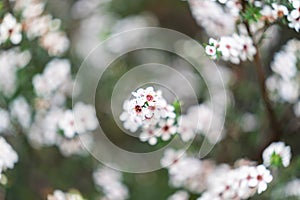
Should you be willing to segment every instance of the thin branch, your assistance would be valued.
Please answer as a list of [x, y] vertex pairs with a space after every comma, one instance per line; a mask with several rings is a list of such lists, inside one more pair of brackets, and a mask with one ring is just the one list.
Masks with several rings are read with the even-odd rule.
[[[255, 67], [257, 74], [261, 93], [265, 108], [266, 108], [267, 113], [269, 120], [269, 125], [271, 130], [272, 130], [268, 143], [275, 140], [279, 140], [281, 132], [281, 128], [279, 122], [276, 117], [276, 115], [272, 107], [270, 99], [269, 99], [265, 83], [266, 79], [264, 70], [263, 65], [261, 59], [259, 48], [254, 39], [254, 37], [250, 29], [249, 23], [246, 21], [242, 22], [245, 24], [247, 31], [249, 35], [253, 40], [253, 43], [257, 51], [255, 55], [254, 56]], [[246, 2], [242, 0], [243, 10], [247, 9], [246, 8]]]

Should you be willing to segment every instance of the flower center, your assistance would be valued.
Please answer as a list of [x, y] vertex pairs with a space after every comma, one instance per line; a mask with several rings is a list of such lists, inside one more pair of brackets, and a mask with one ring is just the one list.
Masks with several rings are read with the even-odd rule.
[[152, 101], [153, 100], [153, 96], [151, 95], [147, 95], [146, 97], [147, 101]]
[[263, 179], [262, 175], [258, 175], [257, 178], [258, 181], [262, 181]]
[[138, 105], [136, 105], [135, 108], [136, 113], [141, 113], [142, 111], [142, 107]]

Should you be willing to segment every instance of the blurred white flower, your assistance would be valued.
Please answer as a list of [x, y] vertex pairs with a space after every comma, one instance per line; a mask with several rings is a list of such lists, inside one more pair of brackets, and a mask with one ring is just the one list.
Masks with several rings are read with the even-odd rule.
[[162, 159], [161, 160], [161, 166], [166, 168], [170, 168], [174, 165], [178, 163], [179, 160], [185, 158], [185, 152], [183, 150], [179, 150], [177, 151], [173, 149], [167, 149], [164, 151], [164, 155]]
[[283, 192], [284, 192], [284, 196], [287, 197], [300, 197], [300, 189], [299, 191], [300, 185], [300, 179], [296, 179], [289, 181], [285, 186]]
[[47, 196], [47, 200], [84, 200], [84, 199], [81, 195], [81, 194], [76, 191], [77, 192], [73, 191], [75, 192], [70, 192], [66, 193], [61, 191], [62, 190], [56, 190], [52, 193], [54, 194], [50, 194]]
[[14, 16], [9, 13], [7, 13], [4, 17], [1, 24], [0, 25], [0, 45], [2, 41], [3, 42], [4, 42], [8, 39], [14, 44], [18, 44], [20, 43], [22, 39], [22, 35], [21, 30], [22, 32], [22, 26], [21, 24], [17, 22], [16, 18], [14, 18]]
[[139, 136], [140, 141], [145, 142], [147, 141], [150, 145], [154, 145], [157, 144], [157, 138], [155, 134], [157, 132], [157, 128], [156, 130], [155, 126], [150, 126], [142, 130], [141, 134]]
[[3, 137], [0, 137], [0, 152], [1, 150], [0, 159], [0, 170], [1, 172], [6, 170], [7, 169], [11, 169], [15, 166], [14, 165], [18, 160], [18, 156], [17, 154], [11, 146], [6, 141]]
[[84, 133], [88, 131], [93, 131], [97, 128], [98, 124], [98, 120], [96, 114], [95, 108], [91, 105], [85, 104], [81, 102], [77, 102], [74, 107], [73, 110], [75, 118], [75, 123], [76, 131], [79, 135], [80, 134]]
[[196, 120], [192, 118], [188, 115], [183, 115], [178, 118], [178, 126], [177, 131], [180, 136], [182, 140], [182, 141], [186, 142], [189, 141], [194, 138], [196, 133], [195, 129], [197, 122], [198, 121], [194, 121]]
[[129, 195], [129, 192], [126, 186], [121, 182], [122, 180], [122, 174], [118, 171], [105, 167], [100, 167], [94, 171], [93, 175], [93, 179], [96, 186], [103, 190], [104, 195], [110, 200], [123, 200], [128, 199]]
[[70, 110], [66, 110], [63, 115], [61, 119], [60, 119], [58, 123], [58, 127], [62, 130], [63, 130], [64, 134], [67, 138], [73, 138], [76, 133], [75, 122], [74, 115], [72, 111]]
[[59, 31], [51, 31], [44, 35], [40, 38], [40, 45], [47, 50], [49, 55], [52, 56], [60, 56], [68, 50], [70, 43], [70, 42], [65, 32]]
[[66, 59], [53, 59], [46, 65], [43, 74], [38, 74], [34, 76], [33, 80], [33, 84], [35, 91], [38, 96], [44, 97], [48, 97], [65, 84], [69, 79], [71, 75], [71, 67], [70, 62]]
[[23, 128], [27, 129], [30, 127], [31, 123], [31, 112], [32, 114], [31, 108], [28, 103], [24, 97], [21, 96], [17, 98], [11, 103], [10, 108], [11, 116], [17, 120]]
[[234, 33], [235, 29], [235, 25], [236, 19], [230, 12], [226, 12], [222, 7], [222, 6], [215, 2], [208, 0], [188, 0], [193, 16], [198, 24], [205, 29], [208, 35], [215, 37], [219, 37], [222, 35], [230, 35]]
[[189, 196], [188, 192], [184, 191], [185, 190], [182, 190], [175, 192], [173, 195], [169, 196], [167, 200], [189, 200]]
[[258, 123], [257, 119], [255, 115], [251, 113], [246, 113], [242, 116], [241, 121], [241, 127], [244, 132], [250, 132], [254, 131], [258, 127]]

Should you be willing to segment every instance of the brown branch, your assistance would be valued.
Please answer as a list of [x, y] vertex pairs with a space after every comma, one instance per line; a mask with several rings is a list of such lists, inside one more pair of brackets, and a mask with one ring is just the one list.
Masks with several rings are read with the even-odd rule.
[[[266, 79], [264, 70], [258, 45], [255, 41], [255, 39], [250, 29], [250, 27], [248, 21], [243, 21], [243, 22], [246, 27], [247, 31], [249, 35], [252, 39], [255, 47], [257, 51], [255, 55], [254, 56], [255, 67], [258, 78], [260, 90], [264, 104], [265, 108], [266, 109], [269, 122], [269, 125], [271, 132], [268, 139], [264, 142], [267, 142], [261, 146], [263, 146], [263, 148], [271, 142], [279, 139], [282, 132], [281, 133], [281, 128], [280, 124], [272, 107], [270, 99], [269, 99], [265, 83]], [[246, 8], [246, 1], [242, 0], [243, 10], [244, 12]]]

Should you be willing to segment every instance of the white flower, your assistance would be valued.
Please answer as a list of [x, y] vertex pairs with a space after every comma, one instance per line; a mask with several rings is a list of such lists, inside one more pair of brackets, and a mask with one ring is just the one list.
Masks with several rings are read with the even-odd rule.
[[235, 26], [236, 18], [230, 13], [225, 11], [222, 7], [222, 6], [215, 2], [206, 0], [188, 0], [193, 16], [198, 24], [205, 29], [208, 34], [214, 37], [218, 37], [222, 35], [228, 35], [233, 34], [235, 30]]
[[157, 144], [157, 138], [155, 134], [157, 130], [156, 129], [154, 126], [150, 126], [148, 127], [143, 129], [143, 130], [139, 137], [142, 142], [146, 142], [147, 141], [150, 145], [154, 145]]
[[173, 195], [169, 196], [167, 200], [187, 200], [189, 199], [189, 195], [186, 191], [182, 190], [175, 192]]
[[170, 139], [173, 134], [174, 136], [175, 132], [176, 134], [177, 128], [174, 124], [175, 123], [174, 119], [168, 119], [164, 121], [160, 121], [159, 123], [159, 127], [156, 132], [155, 135], [162, 138], [163, 141], [166, 141]]
[[222, 36], [219, 41], [213, 40], [215, 39], [210, 38], [209, 41], [210, 46], [207, 46], [206, 51], [206, 53], [214, 59], [216, 55], [214, 50], [213, 47], [215, 47], [217, 53], [217, 51], [221, 53], [221, 58], [226, 61], [229, 61], [235, 64], [239, 64], [241, 60], [242, 61], [246, 61], [247, 59], [252, 60], [254, 55], [256, 54], [256, 48], [254, 47], [252, 39], [248, 36], [242, 35], [233, 34], [232, 36]]
[[15, 99], [10, 106], [11, 116], [18, 120], [22, 127], [28, 129], [31, 123], [31, 108], [24, 97], [19, 97]]
[[183, 150], [179, 150], [177, 151], [173, 149], [168, 149], [166, 150], [165, 150], [163, 158], [161, 160], [161, 166], [164, 167], [170, 168], [171, 167], [179, 161], [179, 159], [183, 159], [185, 156], [185, 154]]
[[183, 115], [178, 118], [178, 126], [177, 131], [180, 136], [182, 140], [182, 141], [186, 142], [189, 141], [194, 138], [196, 133], [195, 132], [195, 125], [192, 123], [198, 123], [194, 121], [187, 115]]
[[85, 104], [81, 102], [77, 102], [79, 103], [76, 103], [73, 109], [74, 114], [75, 118], [75, 124], [76, 130], [79, 134], [83, 133], [87, 131], [93, 131], [97, 128], [98, 124], [98, 120], [96, 114], [95, 108], [93, 106]]
[[267, 188], [267, 184], [271, 182], [273, 178], [268, 169], [263, 165], [260, 165], [256, 167], [254, 171], [253, 169], [250, 175], [248, 183], [249, 187], [257, 187], [257, 191], [259, 195], [261, 193], [264, 192]]
[[52, 56], [59, 56], [66, 52], [69, 47], [70, 43], [70, 42], [67, 36], [66, 37], [66, 33], [59, 31], [51, 31], [53, 32], [49, 32], [41, 37], [40, 40], [40, 44], [43, 48], [47, 50], [49, 55]]
[[[175, 134], [176, 132], [174, 124], [176, 115], [174, 111], [175, 110], [174, 106], [167, 104], [167, 101], [163, 98], [161, 90], [155, 91], [153, 87], [147, 87], [146, 89], [140, 88], [131, 94], [135, 97], [130, 100], [125, 100], [123, 104], [123, 111], [119, 117], [119, 118], [123, 123], [124, 128], [132, 132], [136, 132], [140, 128], [142, 129], [143, 133], [140, 134], [140, 141], [148, 141], [152, 145], [157, 144], [157, 137], [161, 136], [164, 141], [170, 139], [170, 134]], [[153, 130], [156, 133], [153, 136]], [[167, 134], [161, 134], [165, 132]], [[166, 129], [161, 129], [164, 127]]]
[[70, 62], [66, 59], [53, 59], [47, 64], [43, 73], [44, 74], [38, 74], [34, 76], [33, 80], [33, 84], [35, 91], [38, 96], [47, 97], [54, 94], [54, 92], [58, 90], [61, 86], [62, 88], [66, 82], [70, 79], [71, 74], [71, 67]]
[[8, 129], [10, 125], [10, 118], [9, 113], [5, 110], [0, 108], [0, 133], [2, 133], [7, 130], [8, 130]]
[[263, 159], [264, 165], [268, 167], [269, 166], [276, 165], [274, 166], [282, 165], [285, 167], [289, 166], [291, 158], [291, 150], [290, 146], [286, 146], [283, 142], [275, 142], [271, 144], [264, 150], [264, 151], [262, 155], [263, 157]]
[[2, 22], [0, 26], [0, 43], [3, 42], [5, 42], [8, 38], [14, 44], [18, 44], [21, 42], [22, 38], [22, 32], [21, 34], [22, 29], [22, 25], [18, 23], [16, 19], [9, 13], [7, 13], [4, 17]]
[[75, 192], [77, 193], [73, 192], [65, 193], [60, 190], [56, 190], [53, 192], [54, 193], [47, 196], [47, 200], [84, 200], [84, 198], [80, 195], [82, 194]]
[[237, 40], [239, 44], [242, 48], [239, 55], [242, 61], [246, 61], [248, 58], [251, 62], [253, 59], [253, 57], [256, 53], [256, 48], [254, 47], [252, 39], [250, 37], [241, 35], [242, 36], [235, 35], [236, 39]]
[[95, 184], [102, 189], [106, 197], [111, 200], [124, 200], [128, 198], [129, 197], [129, 193], [127, 187], [121, 182], [122, 180], [122, 174], [118, 171], [105, 167], [101, 167], [97, 169], [96, 169], [93, 174], [93, 179]]
[[205, 50], [206, 54], [210, 56], [212, 59], [216, 59], [217, 58], [216, 54], [217, 52], [215, 47], [213, 46], [207, 45], [205, 48]]
[[70, 110], [66, 110], [63, 115], [61, 119], [59, 120], [58, 125], [59, 128], [64, 131], [64, 135], [68, 138], [73, 138], [76, 132], [75, 125], [75, 121], [73, 112]]
[[184, 157], [179, 160], [174, 164], [170, 166], [169, 170], [169, 174], [172, 178], [172, 184], [177, 187], [183, 186], [188, 180], [194, 177], [200, 173], [202, 165], [200, 159], [195, 158], [191, 157]]
[[16, 152], [13, 149], [6, 141], [3, 137], [0, 137], [0, 152], [1, 150], [0, 159], [0, 171], [3, 171], [9, 168], [10, 169], [11, 169], [15, 166], [14, 165], [18, 160], [18, 156]]
[[[69, 138], [61, 138], [58, 143], [57, 145], [60, 151], [63, 156], [68, 157], [72, 155], [80, 155], [82, 156], [87, 155], [86, 148], [90, 148], [93, 143], [93, 139], [92, 134], [85, 134], [80, 137], [76, 137], [71, 139]], [[84, 143], [84, 147], [83, 145]]]
[[288, 15], [289, 12], [286, 6], [282, 5], [279, 5], [275, 3], [272, 3], [273, 12], [273, 16], [276, 18], [281, 18], [287, 15]]

